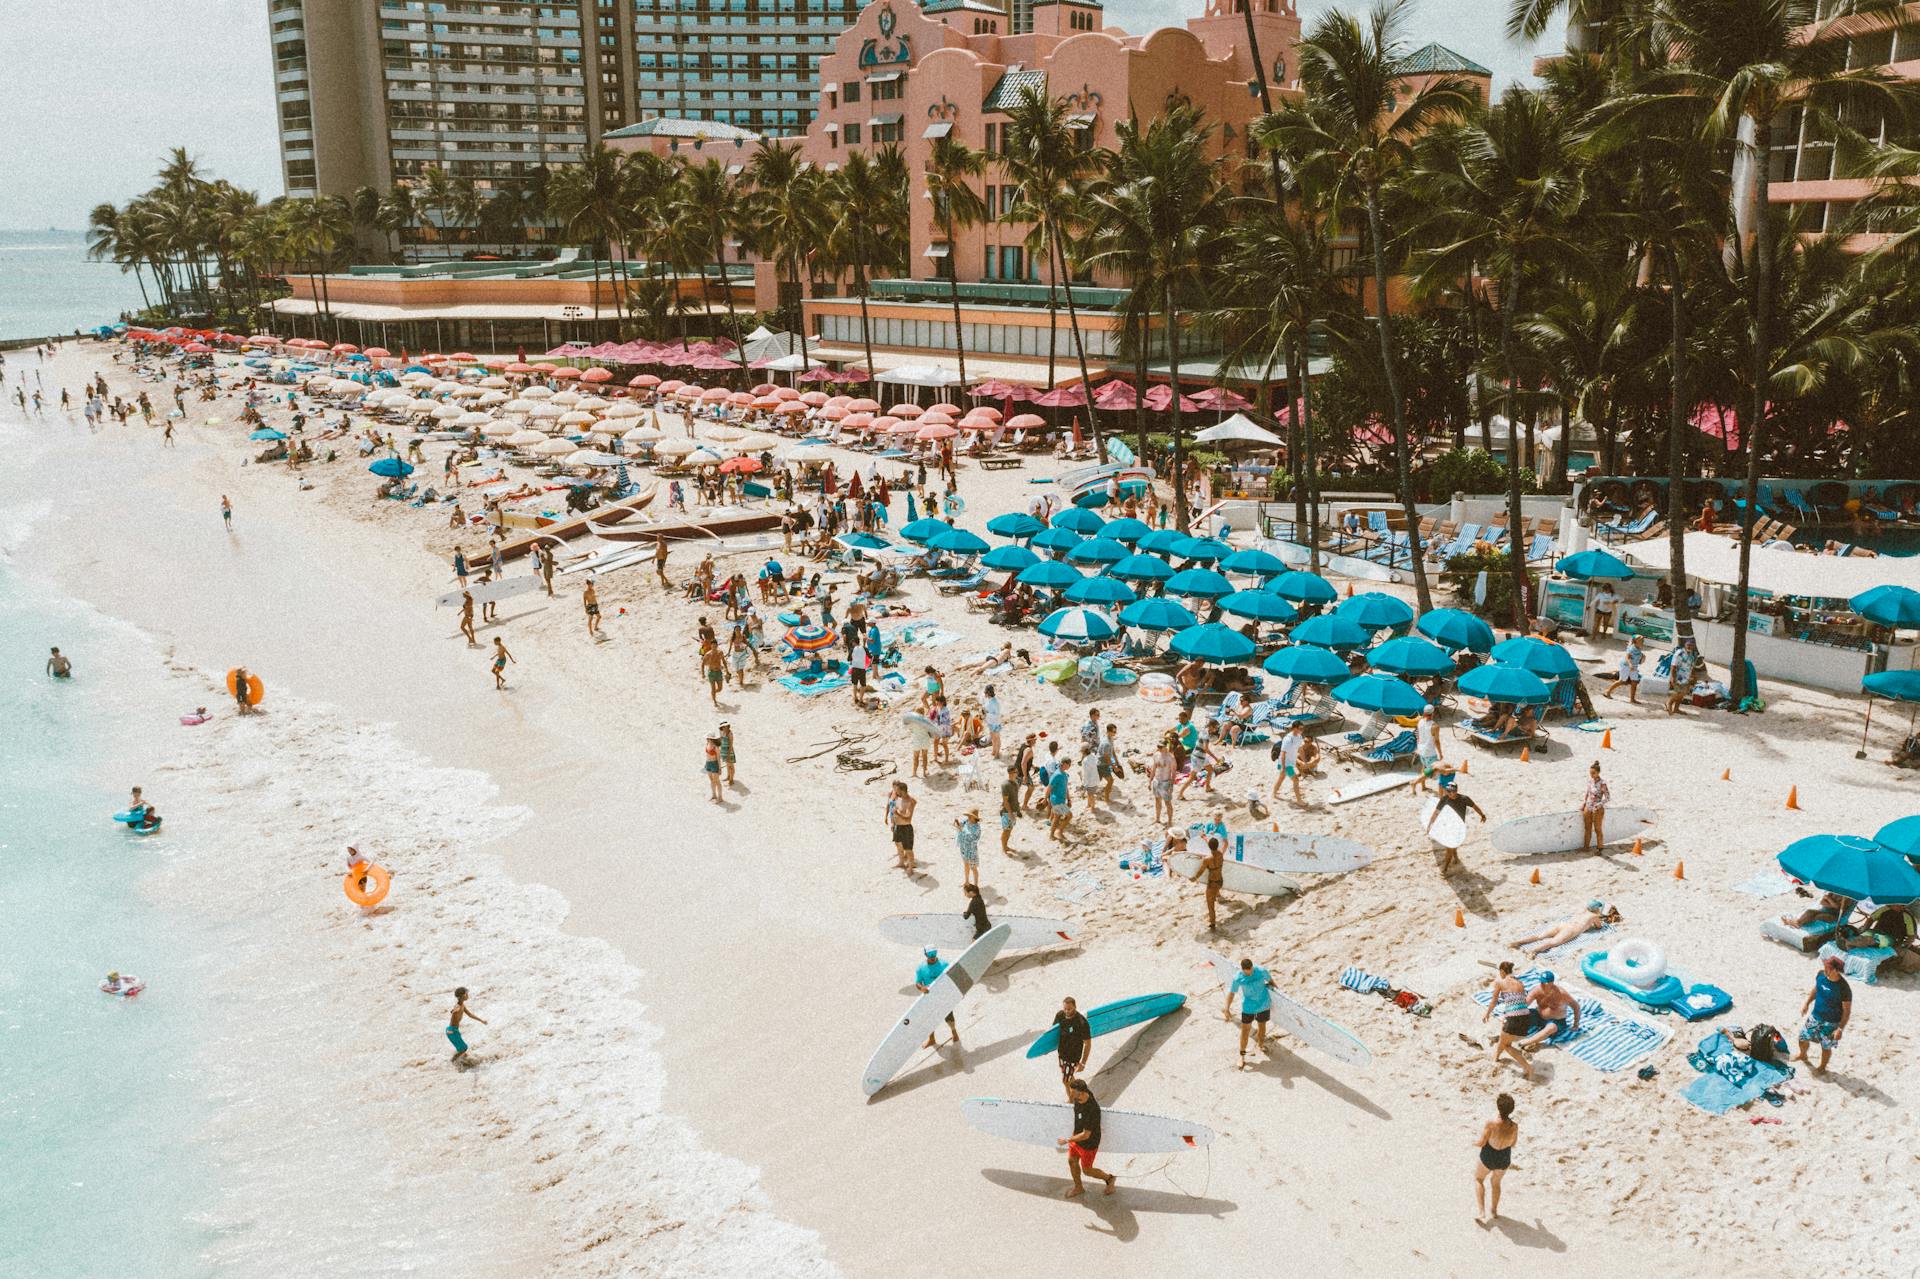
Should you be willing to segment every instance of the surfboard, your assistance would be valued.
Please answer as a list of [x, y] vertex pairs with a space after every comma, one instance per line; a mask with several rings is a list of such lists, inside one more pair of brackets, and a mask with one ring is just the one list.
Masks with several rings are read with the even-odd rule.
[[[1514, 819], [1492, 829], [1488, 838], [1495, 851], [1509, 855], [1533, 854], [1575, 851], [1580, 850], [1582, 835], [1582, 814], [1578, 810]], [[1625, 842], [1650, 832], [1657, 823], [1658, 815], [1652, 809], [1624, 806], [1607, 808], [1602, 834], [1604, 844]]]
[[[1280, 1030], [1309, 1047], [1349, 1065], [1367, 1065], [1371, 1059], [1371, 1052], [1352, 1032], [1312, 1011], [1275, 989], [1269, 992], [1272, 998], [1269, 1028]], [[1207, 954], [1209, 962], [1224, 984], [1229, 984], [1239, 973], [1239, 965], [1210, 950]]]
[[996, 926], [969, 947], [908, 1009], [878, 1046], [863, 1072], [862, 1089], [869, 1097], [881, 1090], [917, 1051], [927, 1034], [952, 1012], [987, 971], [1011, 935], [1011, 929], [1005, 924]]
[[1449, 809], [1442, 811], [1432, 824], [1431, 830], [1427, 830], [1427, 819], [1433, 815], [1440, 802], [1440, 797], [1435, 797], [1422, 808], [1420, 821], [1422, 829], [1437, 847], [1458, 849], [1467, 839], [1467, 826], [1465, 817]]
[[[1066, 1103], [1019, 1101], [983, 1097], [966, 1099], [961, 1105], [963, 1120], [971, 1127], [986, 1134], [1020, 1142], [1051, 1147], [1074, 1132], [1072, 1106]], [[1159, 1115], [1102, 1109], [1100, 1151], [1104, 1154], [1141, 1154], [1176, 1153], [1209, 1146], [1215, 1135], [1203, 1125]]]
[[[1176, 993], [1160, 993], [1134, 997], [1102, 1005], [1085, 1013], [1093, 1038], [1167, 1015], [1183, 1007], [1186, 996]], [[1058, 1050], [1059, 1027], [1051, 1026], [1034, 1041], [1025, 1054], [1027, 1058], [1031, 1059]]]
[[[880, 921], [880, 932], [885, 939], [899, 944], [948, 948], [965, 948], [974, 942], [973, 924], [963, 915], [939, 913], [889, 915]], [[1004, 950], [1017, 950], [1065, 944], [1073, 942], [1070, 922], [1060, 919], [1020, 916], [999, 916], [993, 922], [1011, 929]]]
[[1372, 796], [1397, 787], [1407, 787], [1419, 778], [1417, 773], [1403, 771], [1397, 771], [1365, 777], [1347, 785], [1331, 789], [1327, 794], [1328, 802], [1336, 805]]
[[[502, 577], [486, 583], [475, 583], [464, 589], [466, 593], [470, 593], [477, 604], [500, 600], [543, 588], [543, 580], [538, 574], [524, 574], [514, 576]], [[463, 590], [457, 589], [438, 596], [435, 602], [438, 607], [458, 606], [462, 603]]]
[[[1279, 873], [1247, 862], [1238, 862], [1229, 857], [1224, 861], [1222, 888], [1227, 891], [1257, 895], [1278, 895], [1297, 892], [1300, 887], [1298, 882]], [[1174, 854], [1165, 860], [1174, 875], [1190, 879], [1199, 869], [1203, 859], [1200, 853], [1189, 851]]]
[[[1290, 832], [1253, 831], [1228, 835], [1225, 848], [1226, 859], [1278, 872], [1305, 873], [1335, 873], [1359, 869], [1372, 861], [1373, 853], [1359, 842], [1330, 835], [1313, 835]], [[1204, 846], [1207, 828], [1196, 826], [1189, 830], [1190, 847]]]

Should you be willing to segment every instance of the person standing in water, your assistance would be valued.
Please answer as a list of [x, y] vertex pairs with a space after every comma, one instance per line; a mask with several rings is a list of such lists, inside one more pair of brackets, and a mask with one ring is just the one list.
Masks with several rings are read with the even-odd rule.
[[71, 677], [72, 673], [71, 663], [67, 657], [63, 655], [58, 647], [51, 647], [51, 655], [46, 664], [46, 672], [56, 678], [66, 679]]
[[1518, 1125], [1512, 1118], [1516, 1103], [1511, 1094], [1501, 1093], [1496, 1098], [1497, 1119], [1485, 1122], [1479, 1138], [1478, 1166], [1475, 1171], [1477, 1219], [1484, 1224], [1498, 1218], [1502, 1180], [1511, 1163], [1512, 1150], [1517, 1143]]
[[456, 1064], [464, 1066], [469, 1047], [461, 1033], [461, 1024], [465, 1018], [471, 1016], [473, 1020], [484, 1025], [488, 1023], [467, 1007], [468, 989], [464, 986], [455, 989], [454, 994], [456, 1002], [450, 1014], [445, 1034], [455, 1050], [451, 1060]]
[[502, 638], [496, 637], [491, 669], [496, 685], [496, 690], [504, 690], [507, 686], [504, 676], [505, 667], [511, 662], [517, 665], [517, 661], [507, 649]]

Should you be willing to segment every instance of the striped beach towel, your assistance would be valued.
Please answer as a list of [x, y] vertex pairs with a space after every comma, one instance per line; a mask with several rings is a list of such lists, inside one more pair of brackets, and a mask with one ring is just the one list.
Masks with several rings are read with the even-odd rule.
[[[1558, 1036], [1548, 1042], [1598, 1071], [1609, 1073], [1623, 1069], [1649, 1055], [1668, 1042], [1672, 1033], [1663, 1027], [1640, 1022], [1616, 1013], [1596, 999], [1580, 999], [1581, 1018], [1579, 1031]], [[1540, 984], [1539, 970], [1533, 970], [1520, 976], [1529, 993]], [[1485, 1007], [1491, 994], [1482, 990], [1473, 996], [1476, 1003]]]

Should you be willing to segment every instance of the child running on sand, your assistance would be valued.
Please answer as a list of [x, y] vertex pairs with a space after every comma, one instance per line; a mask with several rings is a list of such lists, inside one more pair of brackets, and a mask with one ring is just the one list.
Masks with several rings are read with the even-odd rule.
[[468, 989], [464, 986], [455, 989], [454, 994], [456, 1002], [450, 1014], [445, 1034], [455, 1050], [451, 1060], [458, 1065], [465, 1066], [469, 1048], [461, 1032], [462, 1021], [470, 1015], [474, 1021], [484, 1025], [488, 1023], [467, 1007]]
[[496, 637], [494, 641], [494, 649], [491, 667], [497, 690], [507, 689], [504, 673], [506, 666], [510, 663], [517, 664], [517, 661], [506, 647], [502, 638]]

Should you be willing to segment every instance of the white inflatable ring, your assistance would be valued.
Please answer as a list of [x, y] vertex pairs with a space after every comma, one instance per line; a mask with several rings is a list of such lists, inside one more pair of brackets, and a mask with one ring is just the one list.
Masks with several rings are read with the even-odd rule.
[[1613, 946], [1608, 959], [1608, 965], [1614, 978], [1640, 989], [1650, 989], [1666, 975], [1666, 959], [1660, 947], [1651, 941], [1630, 939]]

